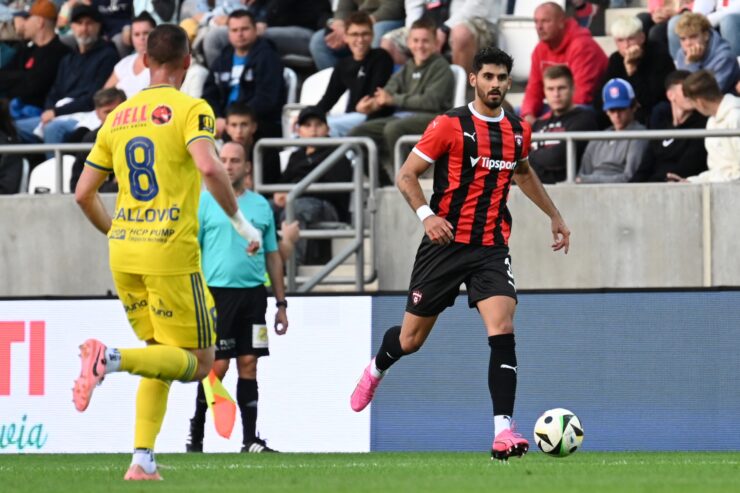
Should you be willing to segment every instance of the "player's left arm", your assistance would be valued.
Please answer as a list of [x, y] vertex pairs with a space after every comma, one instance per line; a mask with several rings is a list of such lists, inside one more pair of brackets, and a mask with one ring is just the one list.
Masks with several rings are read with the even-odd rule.
[[553, 242], [552, 247], [555, 252], [564, 248], [564, 253], [567, 254], [569, 249], [569, 240], [570, 232], [561, 215], [543, 186], [536, 173], [529, 164], [528, 157], [519, 161], [514, 171], [514, 180], [524, 194], [546, 214], [551, 218], [551, 228], [553, 236]]
[[[266, 263], [266, 267], [272, 284], [273, 294], [277, 300], [285, 300], [285, 293], [283, 273], [284, 273], [283, 262], [279, 250], [265, 253]], [[288, 329], [287, 307], [283, 306], [279, 306], [276, 313], [274, 329], [277, 335], [282, 335], [286, 333]]]
[[99, 195], [98, 190], [108, 177], [108, 173], [104, 171], [85, 165], [75, 191], [75, 200], [89, 220], [98, 230], [107, 235], [111, 227], [112, 219], [105, 208]]

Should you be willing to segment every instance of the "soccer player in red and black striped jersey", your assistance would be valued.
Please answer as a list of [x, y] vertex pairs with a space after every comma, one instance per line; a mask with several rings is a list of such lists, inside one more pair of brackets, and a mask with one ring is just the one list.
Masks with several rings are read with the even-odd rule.
[[[385, 372], [399, 359], [420, 349], [433, 327], [438, 315], [455, 301], [462, 283], [467, 285], [469, 307], [477, 307], [486, 328], [491, 352], [488, 376], [494, 419], [493, 457], [502, 460], [522, 455], [528, 451], [528, 441], [511, 429], [517, 374], [513, 320], [516, 304], [516, 292], [507, 243], [512, 223], [506, 200], [513, 180], [525, 195], [550, 217], [554, 251], [568, 252], [570, 232], [528, 161], [531, 132], [530, 124], [502, 109], [501, 104], [511, 85], [512, 57], [497, 48], [490, 47], [482, 50], [476, 55], [469, 81], [476, 94], [474, 102], [435, 117], [397, 175], [397, 186], [424, 225], [425, 233], [415, 259], [402, 326], [394, 326], [386, 332], [379, 351], [365, 370], [351, 398], [351, 407], [358, 413], [368, 405]], [[435, 162], [432, 203], [427, 205], [418, 177]]]

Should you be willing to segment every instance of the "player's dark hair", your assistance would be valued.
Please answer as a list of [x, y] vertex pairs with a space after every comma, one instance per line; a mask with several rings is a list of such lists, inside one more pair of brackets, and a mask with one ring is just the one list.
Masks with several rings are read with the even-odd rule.
[[513, 66], [513, 59], [509, 54], [498, 48], [493, 46], [489, 46], [482, 49], [476, 53], [473, 62], [473, 71], [477, 74], [485, 64], [492, 64], [506, 67], [508, 73], [510, 74]]
[[548, 79], [550, 80], [563, 78], [567, 80], [568, 84], [571, 88], [574, 86], [574, 80], [573, 75], [570, 69], [565, 65], [554, 65], [549, 67], [544, 71], [543, 76], [544, 79]]
[[187, 34], [181, 27], [171, 24], [163, 24], [156, 27], [149, 35], [147, 41], [147, 55], [149, 59], [159, 65], [172, 64], [178, 63], [186, 57], [189, 53], [189, 42]]
[[373, 22], [370, 16], [366, 12], [362, 11], [357, 11], [352, 13], [346, 18], [345, 23], [345, 31], [347, 31], [350, 25], [358, 25], [365, 26], [369, 27], [372, 32], [373, 28]]
[[257, 122], [257, 117], [256, 112], [246, 103], [237, 101], [230, 103], [226, 109], [225, 114], [226, 118], [233, 115], [244, 116], [250, 117], [252, 121]]
[[227, 20], [227, 24], [232, 19], [249, 18], [252, 25], [256, 27], [256, 19], [253, 13], [247, 10], [243, 9], [239, 9], [232, 12], [228, 15]]
[[711, 101], [718, 101], [722, 99], [723, 95], [719, 86], [711, 71], [704, 69], [692, 73], [684, 80], [682, 85], [684, 96], [691, 99], [695, 99], [700, 98]]
[[97, 108], [110, 104], [116, 101], [120, 103], [126, 101], [126, 96], [125, 92], [115, 87], [101, 89], [96, 92], [93, 97], [94, 107]]
[[148, 22], [151, 26], [153, 28], [157, 27], [157, 23], [153, 16], [146, 11], [142, 11], [142, 12], [133, 18], [131, 22], [132, 24], [138, 22]]
[[421, 17], [412, 23], [409, 30], [418, 29], [425, 29], [436, 35], [436, 31], [437, 27], [433, 19], [426, 17]]
[[673, 86], [678, 84], [682, 84], [685, 79], [692, 73], [687, 70], [680, 69], [670, 72], [666, 77], [664, 83], [664, 87], [666, 90]]

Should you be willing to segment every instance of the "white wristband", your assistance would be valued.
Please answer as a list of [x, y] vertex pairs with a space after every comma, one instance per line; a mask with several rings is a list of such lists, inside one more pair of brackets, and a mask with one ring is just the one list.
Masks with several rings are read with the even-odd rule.
[[416, 214], [420, 221], [422, 222], [427, 218], [431, 216], [436, 215], [435, 214], [429, 206], [425, 204], [421, 206], [416, 210]]
[[234, 228], [243, 238], [249, 242], [256, 241], [262, 244], [262, 233], [251, 224], [244, 216], [240, 209], [234, 215], [230, 217], [231, 222]]

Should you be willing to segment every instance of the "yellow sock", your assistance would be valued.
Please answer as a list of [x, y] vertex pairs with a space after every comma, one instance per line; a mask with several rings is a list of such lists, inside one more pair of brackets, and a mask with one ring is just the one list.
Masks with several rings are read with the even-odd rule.
[[175, 380], [187, 382], [192, 381], [197, 369], [197, 359], [191, 352], [174, 346], [158, 345], [151, 345], [144, 348], [128, 349], [119, 349], [121, 357], [121, 370], [133, 374], [148, 378], [164, 380]]
[[134, 448], [153, 449], [165, 415], [167, 404], [168, 395], [170, 387], [170, 382], [151, 378], [142, 378], [139, 385], [136, 400], [136, 414], [135, 427]]

